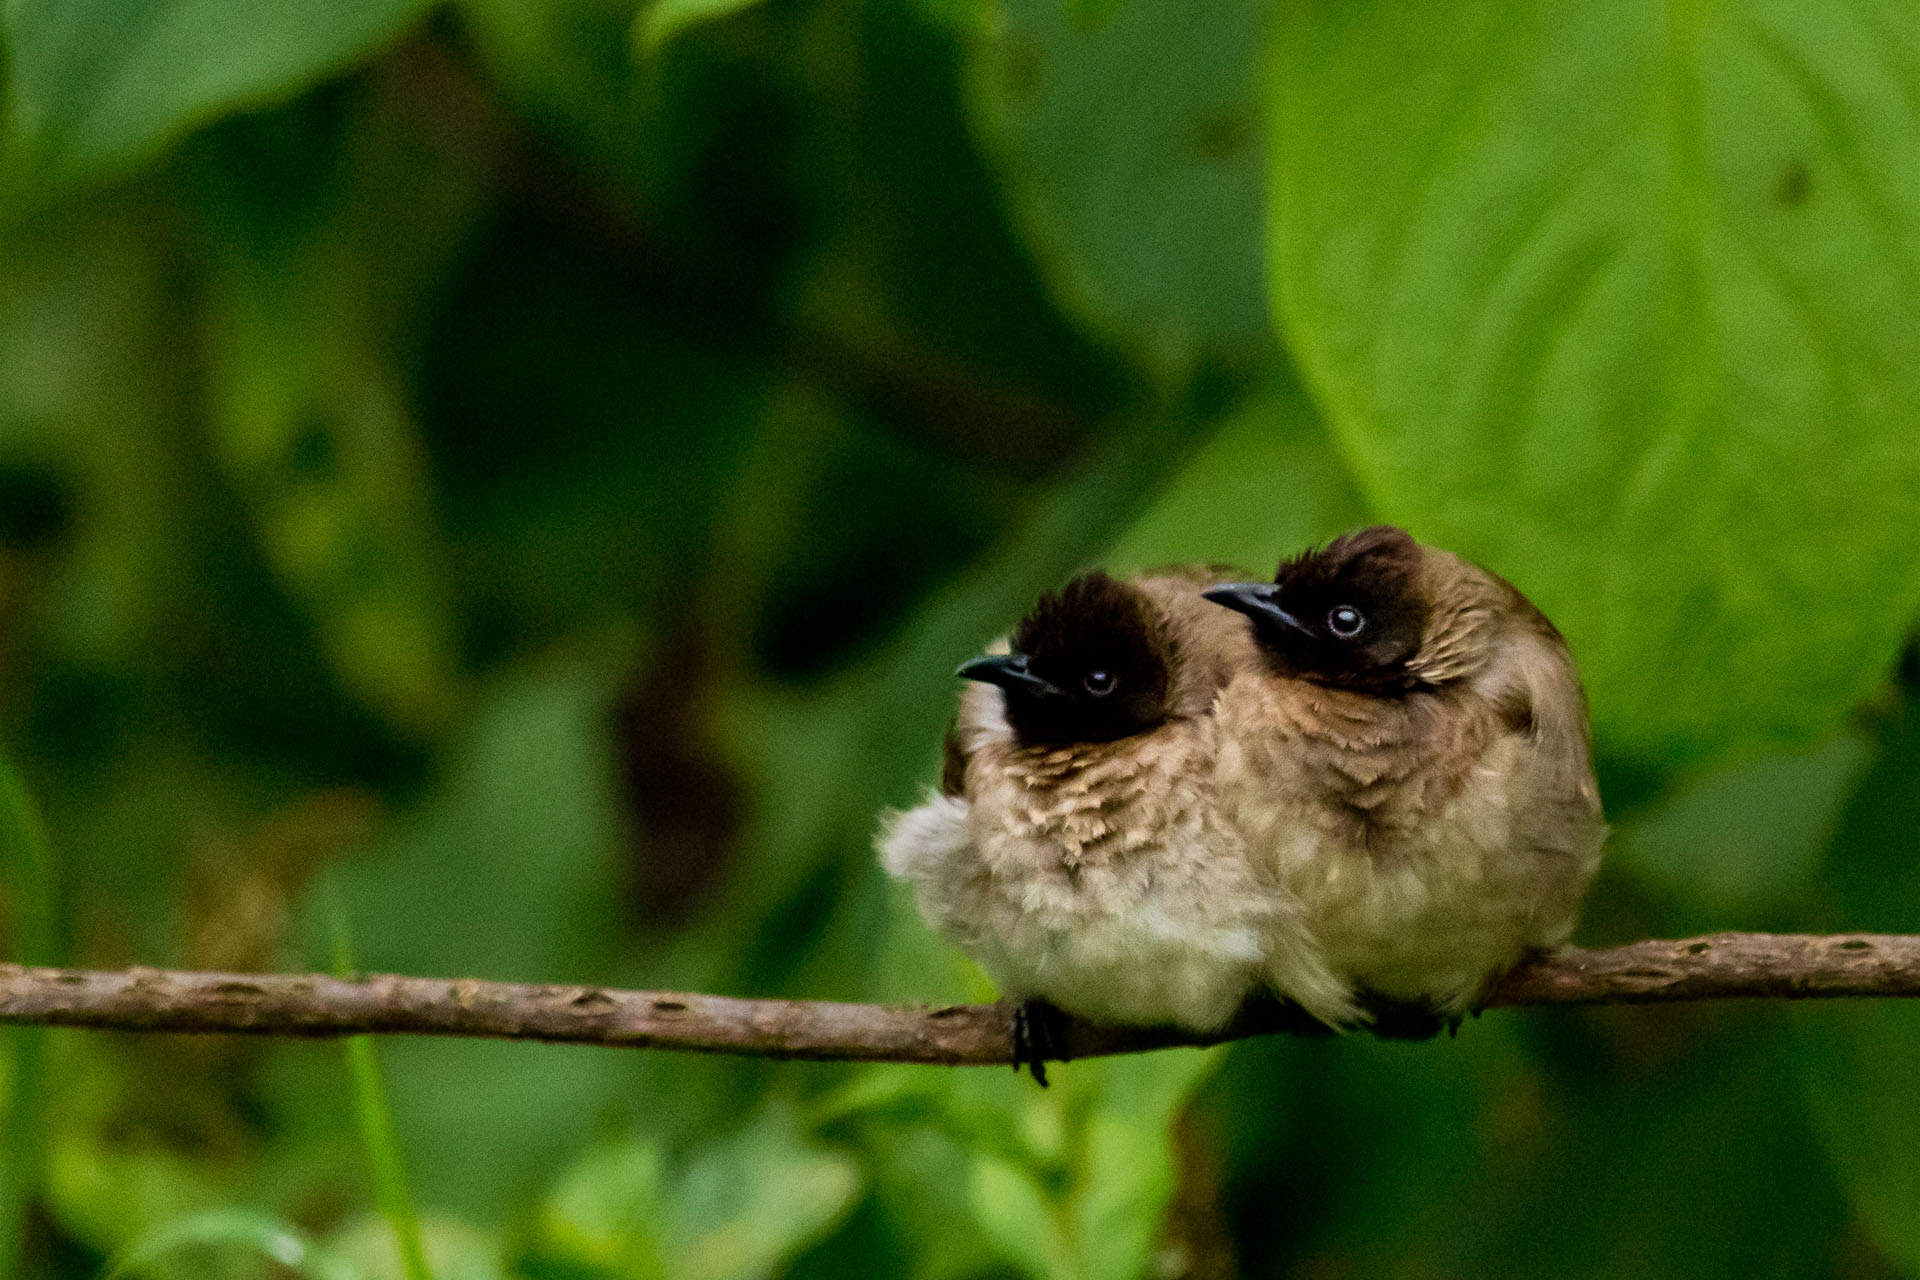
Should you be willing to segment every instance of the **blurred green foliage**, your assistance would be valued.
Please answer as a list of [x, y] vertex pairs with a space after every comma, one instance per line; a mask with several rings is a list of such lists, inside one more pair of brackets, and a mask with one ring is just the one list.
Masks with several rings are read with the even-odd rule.
[[[1920, 13], [1911, 1], [1396, 5], [1372, 0], [356, 0], [17, 0], [0, 6], [0, 744], [45, 812], [50, 844], [9, 780], [0, 814], [0, 955], [111, 965], [325, 969], [334, 896], [365, 968], [846, 999], [988, 998], [982, 976], [929, 935], [869, 852], [875, 816], [931, 779], [958, 662], [1077, 566], [1273, 560], [1364, 520], [1391, 519], [1507, 574], [1563, 624], [1588, 676], [1615, 842], [1582, 935], [1592, 943], [1716, 928], [1920, 929], [1920, 677], [1899, 664], [1920, 600]], [[1920, 1275], [1920, 1009], [1890, 1004], [1498, 1013], [1449, 1042], [1271, 1041], [1065, 1066], [1045, 1093], [1007, 1072], [802, 1064], [392, 1039], [348, 1069], [335, 1045], [14, 1032], [0, 1042], [0, 1276], [404, 1276], [383, 1205], [410, 1198], [438, 1280], [1037, 1276]]]

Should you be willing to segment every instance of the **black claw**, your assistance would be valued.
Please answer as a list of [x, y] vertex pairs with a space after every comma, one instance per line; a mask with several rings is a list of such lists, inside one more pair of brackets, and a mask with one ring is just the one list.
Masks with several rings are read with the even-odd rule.
[[1067, 1062], [1066, 1041], [1067, 1017], [1062, 1011], [1044, 1000], [1030, 999], [1015, 1003], [1012, 1015], [1013, 1068], [1017, 1074], [1025, 1066], [1039, 1086], [1048, 1087], [1045, 1064], [1048, 1059]]

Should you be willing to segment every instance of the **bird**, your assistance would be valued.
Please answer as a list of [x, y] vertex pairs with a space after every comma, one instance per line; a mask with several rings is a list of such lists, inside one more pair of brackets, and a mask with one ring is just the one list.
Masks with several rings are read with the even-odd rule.
[[959, 667], [968, 681], [948, 743], [940, 790], [916, 808], [887, 817], [877, 844], [888, 873], [912, 884], [921, 913], [935, 929], [976, 959], [1014, 1002], [1015, 1069], [1026, 1065], [1043, 1085], [1046, 1059], [1064, 1057], [1062, 1010], [1097, 1023], [1213, 1031], [1227, 1024], [1251, 996], [1273, 991], [1277, 971], [1289, 997], [1327, 1023], [1363, 1016], [1306, 938], [1287, 927], [1301, 913], [1257, 873], [1237, 832], [1220, 820], [1213, 794], [1218, 738], [1214, 709], [1220, 690], [1261, 661], [1248, 623], [1203, 600], [1201, 591], [1233, 571], [1180, 567], [1126, 579], [1088, 571], [1042, 597], [1005, 643]]
[[1422, 545], [1403, 529], [1381, 524], [1347, 534], [1281, 563], [1272, 582], [1215, 583], [1203, 598], [1251, 619], [1262, 662], [1239, 673], [1218, 698], [1218, 804], [1223, 818], [1255, 859], [1305, 911], [1306, 933], [1381, 1035], [1423, 1037], [1478, 1011], [1494, 982], [1527, 955], [1567, 944], [1607, 833], [1593, 767], [1586, 699], [1569, 646], [1551, 622], [1508, 581], [1442, 548]]

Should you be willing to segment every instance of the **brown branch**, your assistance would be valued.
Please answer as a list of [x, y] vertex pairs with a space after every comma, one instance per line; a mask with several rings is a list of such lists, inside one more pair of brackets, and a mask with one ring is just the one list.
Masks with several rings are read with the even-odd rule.
[[[347, 979], [313, 975], [244, 975], [139, 969], [105, 972], [0, 965], [0, 1022], [156, 1032], [238, 1033], [314, 1037], [375, 1033], [487, 1037], [810, 1059], [949, 1064], [1006, 1064], [1010, 1059], [1010, 1021], [1005, 1005], [885, 1006], [376, 975]], [[1714, 999], [1920, 996], [1920, 936], [1728, 934], [1676, 941], [1651, 940], [1615, 948], [1567, 951], [1530, 960], [1497, 985], [1488, 1007], [1564, 1004], [1597, 1005]], [[1216, 1042], [1304, 1027], [1299, 1014], [1273, 1007], [1250, 1012], [1225, 1031], [1210, 1035], [1072, 1024], [1067, 1047], [1074, 1058]]]

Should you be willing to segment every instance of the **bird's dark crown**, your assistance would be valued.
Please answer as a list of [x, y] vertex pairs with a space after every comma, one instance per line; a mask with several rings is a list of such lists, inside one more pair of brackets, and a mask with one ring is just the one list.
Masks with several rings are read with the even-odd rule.
[[1012, 655], [1036, 681], [1005, 685], [1006, 716], [1016, 735], [1026, 744], [1113, 740], [1150, 729], [1166, 720], [1177, 647], [1157, 606], [1137, 587], [1096, 570], [1076, 577], [1056, 592], [1044, 594], [1014, 632]]
[[[1422, 550], [1411, 536], [1399, 528], [1381, 525], [1353, 532], [1281, 563], [1275, 577], [1275, 604], [1298, 624], [1279, 628], [1256, 621], [1259, 637], [1296, 671], [1332, 684], [1383, 691], [1408, 688], [1416, 682], [1406, 666], [1419, 650], [1431, 607], [1421, 580]], [[1356, 616], [1360, 625], [1355, 635], [1336, 634]]]

